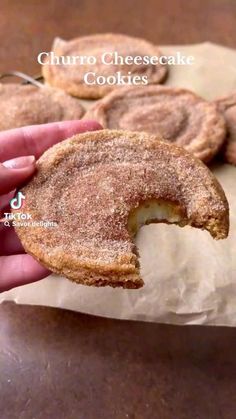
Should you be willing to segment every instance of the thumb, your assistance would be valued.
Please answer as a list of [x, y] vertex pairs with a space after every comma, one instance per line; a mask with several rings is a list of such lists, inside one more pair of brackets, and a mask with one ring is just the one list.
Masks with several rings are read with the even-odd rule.
[[26, 180], [32, 176], [35, 170], [35, 156], [25, 156], [21, 157], [6, 161], [0, 165], [0, 196], [7, 193], [14, 189], [21, 184]]

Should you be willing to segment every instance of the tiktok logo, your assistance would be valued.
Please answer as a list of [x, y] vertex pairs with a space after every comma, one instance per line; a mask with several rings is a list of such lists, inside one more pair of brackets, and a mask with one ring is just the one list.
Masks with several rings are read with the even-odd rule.
[[23, 204], [23, 202], [25, 199], [25, 197], [22, 192], [18, 192], [15, 198], [13, 198], [10, 202], [10, 206], [12, 209], [17, 210], [21, 208]]

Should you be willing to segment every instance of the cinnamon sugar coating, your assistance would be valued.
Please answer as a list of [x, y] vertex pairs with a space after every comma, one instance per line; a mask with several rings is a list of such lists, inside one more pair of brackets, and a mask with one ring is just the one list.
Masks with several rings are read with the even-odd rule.
[[178, 144], [205, 162], [210, 161], [218, 151], [224, 141], [226, 133], [225, 124], [224, 120], [221, 115], [217, 110], [215, 105], [204, 100], [189, 90], [164, 86], [143, 86], [135, 87], [125, 87], [119, 90], [114, 91], [98, 102], [86, 113], [84, 118], [90, 118], [95, 119], [101, 123], [104, 128], [143, 131], [160, 135], [166, 140]]
[[42, 86], [42, 88], [30, 85], [23, 85], [11, 83], [7, 84], [0, 84], [0, 130], [4, 130], [29, 125], [40, 124], [65, 120], [80, 119], [84, 113], [84, 109], [78, 100], [71, 97], [61, 90]]
[[146, 56], [150, 57], [155, 56], [159, 57], [161, 54], [160, 50], [153, 44], [142, 39], [119, 34], [106, 33], [104, 34], [98, 34], [80, 37], [67, 41], [57, 38], [53, 41], [52, 52], [57, 56], [71, 57], [78, 56], [93, 56], [97, 59], [95, 64], [88, 64], [58, 65], [44, 64], [42, 67], [42, 73], [47, 83], [52, 86], [59, 87], [74, 96], [82, 98], [94, 99], [102, 97], [110, 91], [119, 86], [110, 84], [101, 85], [97, 84], [91, 85], [86, 84], [83, 76], [89, 72], [93, 72], [98, 76], [113, 76], [117, 72], [121, 72], [121, 75], [126, 76], [129, 74], [133, 76], [148, 76], [148, 83], [152, 84], [161, 83], [167, 74], [167, 66], [158, 64], [156, 65], [134, 64], [111, 64], [107, 65], [102, 62], [102, 57], [103, 53], [112, 53], [117, 52], [120, 56], [125, 57], [129, 56], [134, 57], [138, 56], [142, 57]]
[[[26, 251], [51, 270], [81, 284], [100, 286], [110, 285], [114, 287], [121, 286], [125, 288], [140, 288], [144, 283], [140, 276], [137, 250], [134, 243], [134, 235], [142, 223], [161, 222], [175, 223], [181, 226], [187, 225], [208, 230], [215, 239], [223, 239], [228, 235], [229, 221], [228, 204], [223, 191], [217, 180], [204, 164], [183, 149], [163, 141], [155, 136], [146, 133], [109, 130], [101, 130], [77, 135], [47, 150], [37, 163], [37, 174], [22, 190], [26, 198], [22, 212], [31, 214], [32, 220], [29, 227], [17, 227], [16, 231]], [[43, 221], [57, 222], [57, 227], [45, 228], [32, 226], [33, 221]]]
[[230, 95], [219, 99], [215, 101], [216, 104], [219, 110], [224, 116], [226, 121], [227, 133], [228, 133], [225, 146], [222, 150], [224, 157], [225, 161], [231, 164], [236, 165], [236, 92]]

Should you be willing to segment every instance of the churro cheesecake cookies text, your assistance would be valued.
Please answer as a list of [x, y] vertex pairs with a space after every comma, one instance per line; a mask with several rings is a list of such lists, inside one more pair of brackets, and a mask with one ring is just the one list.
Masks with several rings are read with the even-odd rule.
[[79, 37], [69, 41], [65, 41], [59, 38], [55, 39], [52, 50], [56, 57], [74, 58], [73, 63], [67, 64], [64, 59], [64, 64], [59, 61], [58, 64], [51, 64], [46, 56], [42, 69], [43, 75], [47, 84], [61, 88], [72, 95], [83, 98], [98, 98], [103, 96], [118, 86], [127, 85], [154, 84], [162, 82], [167, 73], [167, 66], [150, 60], [156, 56], [156, 62], [161, 54], [158, 47], [145, 40], [124, 35], [108, 33], [109, 34], [100, 34], [83, 37]]

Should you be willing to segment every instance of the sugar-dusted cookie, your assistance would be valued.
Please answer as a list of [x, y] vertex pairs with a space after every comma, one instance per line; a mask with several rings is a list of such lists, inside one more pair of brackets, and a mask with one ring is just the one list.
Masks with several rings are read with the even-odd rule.
[[29, 125], [40, 124], [65, 120], [80, 119], [84, 113], [84, 109], [78, 100], [71, 97], [61, 90], [44, 86], [40, 87], [10, 83], [8, 84], [0, 84], [0, 130], [4, 130]]
[[226, 125], [228, 133], [225, 146], [222, 150], [224, 155], [225, 161], [231, 164], [236, 165], [236, 92], [230, 95], [219, 99], [215, 101], [216, 104], [219, 110], [224, 116], [226, 121]]
[[143, 86], [141, 87], [126, 87], [111, 93], [96, 103], [86, 114], [83, 118], [90, 118], [95, 119], [101, 123], [104, 128], [129, 130], [138, 131], [145, 131], [154, 134], [159, 134], [166, 140], [178, 144], [205, 162], [210, 161], [218, 151], [224, 141], [226, 133], [224, 118], [217, 110], [215, 105], [204, 100], [192, 92], [185, 89], [162, 86]]
[[101, 130], [77, 135], [54, 146], [44, 153], [37, 163], [37, 174], [22, 190], [25, 196], [25, 203], [22, 211], [32, 216], [28, 226], [17, 226], [16, 231], [26, 251], [51, 270], [81, 284], [100, 286], [110, 285], [114, 287], [139, 288], [144, 284], [140, 274], [137, 249], [134, 244], [134, 237], [140, 227], [145, 224], [155, 222], [173, 223], [182, 226], [187, 225], [206, 230], [216, 239], [223, 239], [228, 235], [229, 219], [228, 204], [223, 191], [217, 180], [204, 164], [182, 148], [163, 141], [158, 137], [149, 134], [111, 130]]

